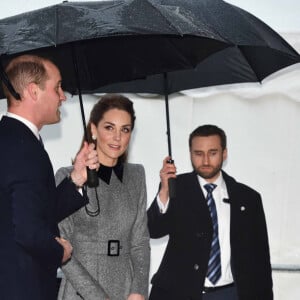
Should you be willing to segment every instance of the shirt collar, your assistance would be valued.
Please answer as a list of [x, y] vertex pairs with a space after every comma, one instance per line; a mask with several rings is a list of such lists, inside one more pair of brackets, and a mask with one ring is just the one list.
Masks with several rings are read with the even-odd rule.
[[39, 133], [38, 129], [33, 123], [22, 117], [16, 114], [9, 112], [7, 112], [6, 115], [8, 117], [10, 117], [18, 120], [28, 127], [33, 133], [37, 138], [38, 140], [39, 138]]
[[[226, 186], [223, 176], [221, 171], [219, 176], [213, 183], [217, 185], [218, 186], [214, 190], [219, 192], [221, 197], [224, 198], [228, 198], [228, 194]], [[202, 190], [205, 191], [205, 195], [206, 195], [206, 191], [204, 187], [204, 185], [208, 183], [205, 179], [198, 174], [197, 173], [197, 177], [200, 184]]]

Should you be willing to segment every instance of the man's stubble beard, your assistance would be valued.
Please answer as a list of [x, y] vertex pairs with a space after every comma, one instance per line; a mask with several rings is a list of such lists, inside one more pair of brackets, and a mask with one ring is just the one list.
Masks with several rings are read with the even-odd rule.
[[[208, 173], [206, 172], [202, 172], [196, 168], [194, 164], [192, 164], [195, 172], [201, 177], [205, 179], [209, 179], [213, 178], [221, 171], [223, 163], [223, 159], [217, 167], [213, 167], [213, 170], [212, 171]], [[211, 165], [208, 165], [208, 167], [212, 167]]]

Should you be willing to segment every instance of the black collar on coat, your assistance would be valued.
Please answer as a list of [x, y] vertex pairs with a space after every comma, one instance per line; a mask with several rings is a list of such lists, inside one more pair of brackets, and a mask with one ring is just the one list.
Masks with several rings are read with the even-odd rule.
[[99, 169], [97, 173], [99, 178], [101, 179], [109, 185], [112, 173], [113, 170], [118, 179], [122, 182], [123, 176], [123, 164], [118, 162], [115, 166], [111, 167], [106, 166], [101, 164]]

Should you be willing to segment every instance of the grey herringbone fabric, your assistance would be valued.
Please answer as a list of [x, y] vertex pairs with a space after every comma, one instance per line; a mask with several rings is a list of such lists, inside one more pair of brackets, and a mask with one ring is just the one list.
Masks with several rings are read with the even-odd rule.
[[[146, 206], [147, 202], [144, 169], [141, 165], [124, 164], [123, 183], [119, 181], [113, 172], [109, 185], [100, 179], [97, 189], [100, 202], [100, 214], [95, 217], [88, 216], [84, 207], [71, 216], [60, 223], [61, 235], [70, 241], [73, 246], [73, 254], [71, 260], [64, 265], [62, 269], [65, 276], [62, 282], [59, 294], [59, 300], [121, 300], [126, 299], [130, 293], [138, 293], [144, 295], [147, 300], [150, 255], [149, 236], [147, 226]], [[119, 240], [121, 245], [120, 256], [107, 256], [108, 240]], [[89, 210], [96, 210], [95, 189], [88, 189], [88, 196], [90, 200]], [[61, 168], [56, 175], [57, 182], [62, 181], [72, 168]]]

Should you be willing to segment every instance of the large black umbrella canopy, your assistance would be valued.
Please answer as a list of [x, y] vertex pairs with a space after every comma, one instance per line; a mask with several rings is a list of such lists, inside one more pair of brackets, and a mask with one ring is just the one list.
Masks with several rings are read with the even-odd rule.
[[[123, 91], [156, 92], [167, 95], [172, 92], [197, 87], [228, 83], [259, 81], [275, 71], [300, 61], [299, 56], [280, 36], [260, 20], [243, 10], [220, 0], [117, 0], [113, 1], [77, 2], [67, 2], [0, 20], [0, 51], [1, 59], [4, 64], [11, 58], [22, 53], [33, 53], [49, 57], [59, 66], [63, 77], [63, 88], [73, 94], [88, 93], [112, 84], [133, 80], [139, 83], [137, 91], [125, 86]], [[172, 78], [178, 78], [176, 84]], [[159, 82], [152, 85], [149, 82]]]
[[[89, 92], [107, 84], [140, 78], [161, 73], [193, 68], [212, 54], [229, 47], [234, 51], [241, 53], [239, 57], [229, 62], [236, 64], [248, 81], [260, 80], [279, 69], [299, 61], [299, 56], [282, 38], [266, 25], [250, 14], [241, 9], [220, 0], [114, 0], [116, 1], [67, 2], [0, 20], [0, 55], [5, 55], [8, 60], [11, 56], [30, 51], [42, 55], [48, 55], [58, 64], [62, 72], [65, 90], [73, 94], [77, 93], [77, 83], [73, 65], [72, 54], [75, 48], [82, 92]], [[219, 77], [212, 69], [213, 77]], [[245, 59], [249, 65], [244, 64]]]
[[59, 65], [64, 81], [63, 88], [73, 94], [77, 93], [77, 83], [72, 58], [75, 51], [79, 72], [81, 88], [82, 92], [88, 92], [103, 85], [115, 82], [145, 77], [147, 75], [180, 69], [186, 69], [195, 67], [197, 63], [209, 55], [229, 45], [216, 31], [195, 18], [194, 14], [185, 19], [190, 10], [183, 14], [179, 13], [172, 7], [163, 5], [157, 0], [119, 0], [115, 1], [75, 2], [67, 2], [0, 20], [0, 54], [8, 58], [25, 52], [29, 52], [50, 57]]
[[128, 81], [119, 82], [99, 87], [93, 92], [117, 92], [150, 93], [165, 95], [167, 130], [169, 155], [172, 156], [171, 146], [168, 95], [172, 93], [188, 89], [230, 84], [250, 82], [260, 82], [268, 76], [281, 69], [300, 62], [300, 56], [280, 35], [259, 19], [244, 10], [223, 1], [188, 1], [183, 3], [179, 0], [166, 0], [160, 2], [180, 9], [183, 5], [186, 10], [196, 12], [196, 18], [200, 19], [203, 23], [213, 28], [225, 40], [232, 43], [231, 45], [213, 53], [199, 62], [195, 68], [187, 69], [183, 69], [146, 76], [140, 79]]

